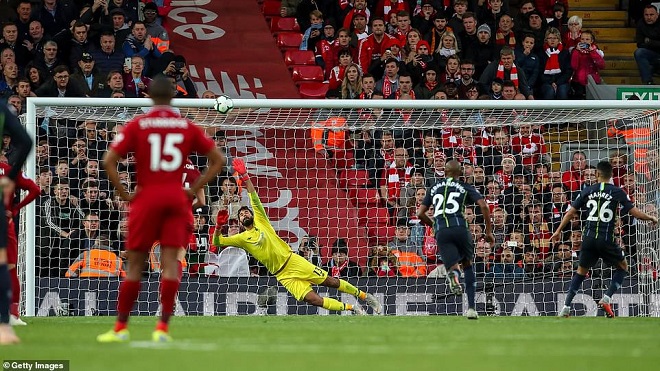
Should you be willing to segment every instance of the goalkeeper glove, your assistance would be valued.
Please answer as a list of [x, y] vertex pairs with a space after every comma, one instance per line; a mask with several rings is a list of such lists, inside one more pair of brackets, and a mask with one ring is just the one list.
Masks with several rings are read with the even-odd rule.
[[249, 178], [245, 165], [244, 161], [241, 159], [237, 158], [232, 161], [232, 165], [235, 171], [240, 175], [240, 179], [243, 181], [247, 181]]

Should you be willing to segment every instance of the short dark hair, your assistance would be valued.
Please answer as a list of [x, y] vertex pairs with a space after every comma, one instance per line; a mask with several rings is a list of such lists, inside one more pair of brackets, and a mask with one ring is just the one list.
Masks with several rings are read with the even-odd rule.
[[62, 185], [69, 185], [69, 183], [68, 179], [61, 177], [57, 177], [53, 179], [52, 184], [53, 186]]
[[254, 215], [253, 211], [247, 206], [245, 205], [241, 207], [240, 207], [237, 212], [237, 216], [238, 215], [242, 212], [240, 211], [246, 210], [250, 211], [251, 214]]
[[601, 161], [597, 164], [596, 168], [598, 172], [599, 171], [602, 177], [603, 177], [608, 179], [612, 177], [612, 166], [610, 162], [608, 161]]

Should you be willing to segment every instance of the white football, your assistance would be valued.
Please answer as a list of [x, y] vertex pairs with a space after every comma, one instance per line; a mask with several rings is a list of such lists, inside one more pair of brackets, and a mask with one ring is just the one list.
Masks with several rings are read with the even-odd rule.
[[216, 102], [214, 105], [215, 110], [223, 114], [227, 114], [228, 113], [233, 109], [234, 105], [233, 100], [229, 97], [225, 95], [222, 95], [216, 98]]

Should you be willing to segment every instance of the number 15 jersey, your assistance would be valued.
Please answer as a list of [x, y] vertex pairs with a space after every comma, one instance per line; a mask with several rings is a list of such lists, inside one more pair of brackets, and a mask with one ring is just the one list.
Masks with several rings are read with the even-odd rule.
[[445, 178], [437, 181], [437, 183], [429, 189], [422, 203], [428, 207], [434, 207], [433, 215], [435, 230], [437, 232], [443, 228], [458, 227], [467, 227], [468, 224], [463, 215], [466, 204], [474, 204], [483, 197], [473, 186], [453, 178]]
[[585, 210], [587, 214], [583, 221], [583, 236], [588, 236], [597, 239], [604, 239], [609, 242], [613, 242], [614, 238], [614, 231], [619, 205], [622, 205], [622, 213], [626, 213], [631, 210], [634, 206], [627, 194], [620, 188], [608, 183], [598, 183], [585, 188], [581, 192], [573, 202], [571, 206], [579, 210]]
[[184, 167], [189, 154], [193, 152], [204, 154], [208, 153], [214, 145], [213, 141], [198, 127], [190, 120], [183, 118], [169, 107], [165, 106], [155, 106], [151, 111], [144, 115], [139, 116], [128, 122], [123, 131], [117, 135], [111, 147], [116, 152], [123, 157], [130, 152], [134, 152], [138, 186], [145, 188], [152, 186], [183, 189], [182, 182]]

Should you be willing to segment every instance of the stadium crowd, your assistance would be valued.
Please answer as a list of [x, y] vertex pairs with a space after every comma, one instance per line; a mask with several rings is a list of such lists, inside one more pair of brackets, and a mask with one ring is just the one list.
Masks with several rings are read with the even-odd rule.
[[[331, 87], [328, 97], [368, 99], [559, 99], [583, 97], [587, 74], [597, 77], [604, 59], [592, 33], [581, 29], [581, 19], [568, 16], [567, 3], [521, 1], [515, 16], [502, 0], [474, 1], [456, 0], [450, 8], [440, 1], [379, 1], [369, 8], [366, 1], [283, 1], [282, 15], [296, 16], [305, 34], [303, 46], [315, 51]], [[482, 219], [477, 209], [465, 209], [476, 248], [476, 274], [486, 277], [526, 277], [544, 274], [570, 276], [580, 250], [580, 220], [576, 220], [558, 245], [548, 240], [575, 193], [595, 181], [595, 171], [582, 151], [573, 152], [570, 171], [553, 171], [541, 127], [523, 125], [519, 127], [459, 128], [448, 130], [334, 130], [321, 133], [318, 154], [331, 157], [335, 148], [326, 146], [329, 135], [342, 132], [346, 139], [336, 141], [353, 152], [356, 169], [364, 169], [368, 175], [368, 188], [376, 189], [381, 207], [386, 208], [396, 232], [389, 241], [373, 244], [365, 266], [357, 266], [358, 257], [349, 256], [346, 240], [333, 241], [331, 259], [320, 256], [319, 238], [309, 236], [299, 243], [299, 253], [337, 277], [374, 276], [443, 277], [444, 273], [431, 230], [419, 223], [415, 213], [429, 186], [444, 175], [444, 164], [450, 157], [460, 160], [464, 168], [464, 177], [484, 195], [492, 213], [496, 242], [492, 246], [483, 239]], [[139, 97], [147, 95], [150, 78], [161, 73], [171, 78], [179, 97], [198, 97], [183, 56], [174, 54], [164, 21], [169, 1], [96, 0], [92, 1], [46, 0], [42, 1], [16, 1], [10, 8], [3, 1], [0, 16], [4, 18], [0, 48], [1, 65], [0, 96], [20, 114], [25, 113], [24, 99], [29, 96], [66, 97]], [[37, 183], [42, 191], [38, 201], [37, 274], [43, 277], [76, 276], [77, 259], [93, 249], [106, 259], [123, 258], [127, 204], [114, 193], [98, 162], [123, 125], [86, 120], [55, 126], [43, 120], [37, 148]], [[189, 276], [215, 272], [206, 268], [220, 263], [221, 250], [210, 243], [214, 228], [221, 228], [224, 235], [241, 232], [236, 213], [245, 204], [240, 185], [229, 167], [208, 189], [206, 206], [194, 208], [194, 236], [185, 259]], [[609, 158], [616, 170], [615, 183], [635, 197], [635, 176], [627, 171], [628, 160], [624, 153], [612, 152]], [[635, 258], [635, 224], [624, 218], [618, 231], [620, 243], [630, 258]], [[131, 157], [120, 163], [120, 176], [130, 189], [135, 183]], [[650, 172], [657, 174], [660, 158], [656, 150], [648, 153]], [[229, 155], [224, 132], [215, 132], [216, 145]], [[264, 269], [251, 260], [250, 275], [264, 275]], [[12, 163], [12, 143], [6, 143], [5, 157]], [[191, 163], [201, 168], [207, 165], [193, 158]], [[111, 266], [117, 275], [121, 275], [119, 264]], [[653, 205], [645, 212], [658, 214]]]

